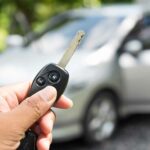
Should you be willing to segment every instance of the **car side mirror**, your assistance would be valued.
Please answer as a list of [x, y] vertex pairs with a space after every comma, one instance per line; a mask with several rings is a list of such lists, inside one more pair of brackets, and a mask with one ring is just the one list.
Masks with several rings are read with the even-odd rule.
[[124, 49], [125, 51], [130, 53], [131, 54], [135, 56], [139, 54], [139, 52], [143, 49], [143, 45], [142, 42], [141, 42], [138, 40], [132, 40], [128, 42], [127, 42], [124, 47]]
[[6, 47], [8, 48], [12, 48], [19, 47], [23, 46], [24, 39], [23, 36], [17, 35], [9, 35], [6, 39]]

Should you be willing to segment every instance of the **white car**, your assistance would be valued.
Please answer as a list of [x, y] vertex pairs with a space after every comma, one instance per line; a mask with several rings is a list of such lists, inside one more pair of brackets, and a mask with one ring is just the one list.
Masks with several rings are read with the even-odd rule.
[[66, 68], [70, 74], [70, 79], [65, 94], [72, 99], [74, 103], [74, 107], [69, 110], [64, 110], [54, 109], [56, 113], [57, 117], [53, 135], [55, 141], [60, 141], [69, 140], [82, 135], [89, 142], [98, 142], [110, 137], [113, 133], [116, 127], [118, 118], [135, 113], [150, 113], [150, 47], [150, 16], [147, 15], [140, 6], [132, 5], [114, 5], [112, 6], [105, 6], [98, 9], [82, 9], [70, 11], [59, 15], [53, 18], [51, 24], [38, 36], [34, 39], [31, 35], [26, 37], [25, 46], [11, 47], [3, 54], [0, 55], [0, 79], [1, 85], [33, 79], [39, 70], [47, 63], [57, 63], [77, 31], [81, 29], [85, 31], [86, 35], [81, 45]]

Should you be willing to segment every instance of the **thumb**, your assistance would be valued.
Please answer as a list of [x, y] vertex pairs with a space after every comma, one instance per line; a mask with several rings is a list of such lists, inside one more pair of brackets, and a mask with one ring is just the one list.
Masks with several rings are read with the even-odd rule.
[[26, 99], [11, 112], [12, 118], [14, 119], [15, 123], [18, 127], [19, 128], [24, 132], [29, 128], [42, 116], [48, 111], [55, 101], [56, 99], [56, 90], [55, 88], [51, 86], [47, 86], [47, 87], [40, 91], [30, 97], [29, 97]]

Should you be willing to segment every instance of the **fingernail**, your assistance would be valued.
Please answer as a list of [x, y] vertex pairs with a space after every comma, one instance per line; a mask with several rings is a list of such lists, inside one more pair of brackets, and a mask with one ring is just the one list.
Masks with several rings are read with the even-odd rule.
[[74, 104], [72, 100], [68, 99], [68, 100], [70, 104], [70, 108], [72, 108]]
[[56, 96], [56, 92], [57, 93], [55, 88], [51, 86], [48, 86], [45, 88], [41, 91], [40, 91], [42, 96], [44, 100], [49, 101], [55, 100]]
[[65, 100], [66, 98], [68, 108], [72, 108], [74, 104], [72, 100], [69, 98], [65, 96]]
[[49, 141], [45, 141], [44, 145], [45, 143], [45, 148], [48, 150], [50, 149], [50, 142]]
[[49, 120], [49, 122], [48, 127], [50, 131], [48, 132], [52, 132], [54, 124], [53, 120]]

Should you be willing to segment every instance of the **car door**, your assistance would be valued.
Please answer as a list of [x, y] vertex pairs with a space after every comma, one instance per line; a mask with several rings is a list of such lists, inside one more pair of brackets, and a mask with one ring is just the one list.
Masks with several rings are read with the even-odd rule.
[[119, 63], [121, 71], [122, 76], [123, 94], [124, 100], [132, 102], [138, 101], [139, 102], [146, 102], [150, 100], [150, 17], [145, 17], [140, 24], [136, 30], [130, 34], [123, 46], [122, 48], [123, 50], [119, 58]]

